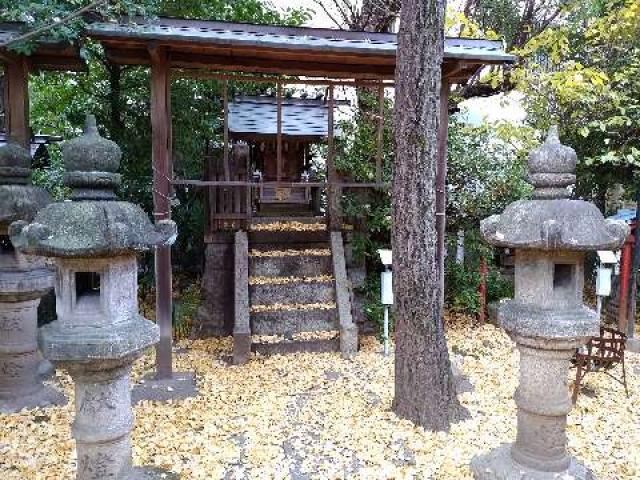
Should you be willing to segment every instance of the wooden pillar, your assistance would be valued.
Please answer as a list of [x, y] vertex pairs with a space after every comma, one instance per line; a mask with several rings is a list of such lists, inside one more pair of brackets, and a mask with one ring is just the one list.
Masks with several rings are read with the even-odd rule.
[[278, 81], [277, 86], [276, 98], [277, 108], [277, 143], [276, 147], [277, 151], [277, 182], [280, 182], [282, 179], [282, 168], [283, 164], [282, 159], [282, 124], [283, 120], [282, 115], [282, 83]]
[[381, 183], [383, 179], [383, 161], [384, 139], [384, 86], [381, 80], [378, 89], [378, 96], [379, 108], [377, 130], [377, 141], [376, 164], [376, 182]]
[[[154, 217], [155, 221], [170, 219], [171, 214], [170, 196], [171, 186], [170, 182], [171, 168], [170, 134], [171, 130], [170, 105], [170, 80], [166, 49], [159, 47], [151, 47], [149, 51], [151, 59], [151, 110], [153, 185]], [[160, 329], [160, 341], [156, 347], [156, 378], [160, 379], [171, 378], [173, 373], [172, 368], [172, 283], [171, 246], [156, 247], [155, 258], [156, 305], [156, 321]]]
[[436, 220], [437, 246], [436, 250], [438, 269], [438, 280], [440, 287], [440, 294], [441, 308], [444, 304], [444, 275], [446, 216], [446, 188], [447, 166], [447, 148], [448, 126], [448, 104], [450, 88], [449, 82], [446, 78], [442, 78], [440, 93], [440, 109], [437, 138], [438, 144], [438, 153], [436, 173]]
[[635, 240], [633, 233], [634, 225], [631, 225], [632, 232], [628, 235], [622, 248], [620, 267], [620, 282], [618, 302], [618, 330], [626, 333], [628, 326], [628, 311], [630, 291], [630, 283], [633, 259], [634, 242]]
[[229, 159], [229, 136], [228, 119], [229, 115], [228, 104], [228, 80], [224, 80], [223, 83], [222, 98], [223, 96], [223, 159], [224, 179], [227, 181], [231, 180], [230, 172]]
[[331, 231], [338, 231], [342, 229], [342, 218], [340, 206], [340, 191], [337, 185], [338, 181], [338, 177], [334, 159], [335, 154], [334, 133], [334, 85], [330, 84], [328, 90], [328, 116], [327, 162], [327, 178], [328, 182], [327, 195], [327, 204], [328, 226]]
[[11, 138], [25, 148], [29, 149], [31, 136], [29, 126], [28, 65], [27, 60], [19, 56], [13, 56], [11, 61], [4, 64], [5, 74], [4, 94], [5, 116], [5, 123], [7, 136]]

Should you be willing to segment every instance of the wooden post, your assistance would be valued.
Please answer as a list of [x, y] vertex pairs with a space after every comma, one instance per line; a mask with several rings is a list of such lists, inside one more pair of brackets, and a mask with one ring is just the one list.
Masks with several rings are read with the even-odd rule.
[[[634, 237], [632, 233], [630, 233], [622, 247], [622, 251], [620, 265], [620, 281], [618, 303], [618, 330], [625, 332], [627, 331], [628, 321], [627, 315], [629, 303], [630, 287], [631, 274], [633, 258]], [[633, 230], [634, 226], [632, 223], [631, 227]]]
[[20, 56], [12, 56], [11, 61], [5, 64], [4, 104], [5, 106], [5, 123], [7, 136], [28, 150], [30, 146], [29, 111], [28, 80], [28, 61]]
[[[151, 47], [149, 51], [151, 58], [151, 112], [153, 183], [154, 217], [155, 221], [170, 219], [170, 184], [171, 164], [169, 114], [170, 93], [169, 72], [166, 49], [159, 47]], [[173, 373], [172, 366], [172, 287], [171, 246], [166, 246], [156, 247], [155, 258], [156, 304], [156, 321], [160, 329], [160, 341], [156, 347], [156, 378], [161, 379], [171, 378]]]
[[338, 231], [342, 229], [342, 221], [339, 200], [340, 193], [337, 184], [338, 180], [334, 160], [335, 151], [334, 138], [334, 86], [329, 84], [328, 91], [328, 113], [327, 166], [327, 174], [328, 186], [327, 191], [328, 213], [327, 211], [329, 229], [332, 231]]
[[381, 81], [378, 90], [379, 109], [377, 131], [377, 141], [376, 164], [376, 182], [382, 182], [383, 174], [383, 160], [384, 138], [384, 86]]
[[634, 242], [633, 251], [633, 261], [631, 271], [631, 275], [630, 284], [631, 292], [627, 318], [626, 331], [627, 339], [631, 339], [635, 337], [635, 331], [637, 304], [638, 276], [638, 271], [640, 267], [640, 242], [638, 237], [640, 222], [640, 191], [636, 191], [636, 208], [635, 227], [633, 231]]
[[436, 251], [438, 270], [438, 279], [440, 287], [440, 295], [441, 307], [444, 307], [444, 287], [445, 267], [444, 269], [445, 249], [446, 211], [446, 187], [447, 165], [448, 110], [448, 105], [450, 85], [446, 78], [442, 78], [440, 93], [440, 110], [438, 130], [437, 134], [438, 144], [438, 158], [436, 172], [436, 221], [437, 243]]
[[225, 180], [231, 180], [230, 176], [229, 157], [229, 140], [228, 117], [228, 82], [226, 79], [223, 83], [223, 90], [222, 94], [223, 100], [223, 165]]
[[277, 82], [277, 91], [276, 95], [277, 105], [277, 180], [279, 183], [282, 179], [282, 114], [282, 86], [281, 82]]

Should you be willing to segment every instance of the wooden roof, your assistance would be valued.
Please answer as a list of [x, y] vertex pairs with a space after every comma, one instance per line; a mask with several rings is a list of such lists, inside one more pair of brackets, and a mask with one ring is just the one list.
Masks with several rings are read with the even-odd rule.
[[[171, 68], [190, 68], [330, 77], [365, 78], [393, 78], [394, 74], [397, 43], [397, 35], [301, 27], [283, 27], [212, 21], [160, 18], [155, 20], [137, 20], [127, 23], [94, 23], [88, 27], [87, 34], [90, 38], [100, 41], [105, 48], [108, 57], [112, 62], [122, 64], [150, 64], [150, 47], [166, 47]], [[466, 79], [482, 65], [515, 62], [515, 57], [506, 53], [501, 41], [459, 38], [446, 38], [445, 45], [443, 73], [455, 80]]]
[[[230, 135], [235, 138], [269, 137], [277, 135], [277, 101], [276, 97], [260, 96], [242, 96], [234, 98], [228, 107], [228, 126]], [[328, 105], [323, 99], [282, 98], [282, 136], [289, 137], [304, 138], [309, 140], [325, 138], [328, 134]], [[334, 135], [339, 137], [339, 127], [334, 125]], [[334, 102], [340, 105], [348, 104], [348, 102]]]
[[11, 51], [3, 45], [24, 32], [24, 24], [20, 22], [2, 22], [0, 25], [0, 61], [9, 62], [15, 61], [18, 58], [22, 58], [28, 61], [30, 71], [50, 70], [61, 71], [82, 71], [86, 70], [86, 65], [80, 54], [80, 50], [77, 44], [73, 44], [66, 42], [53, 41], [46, 38], [39, 40], [36, 50], [30, 56], [23, 56]]

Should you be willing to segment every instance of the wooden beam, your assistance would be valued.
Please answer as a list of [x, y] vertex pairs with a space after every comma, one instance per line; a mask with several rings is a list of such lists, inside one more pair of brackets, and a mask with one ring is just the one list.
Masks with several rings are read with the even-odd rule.
[[436, 253], [438, 268], [438, 280], [440, 287], [440, 293], [441, 309], [444, 304], [444, 273], [445, 245], [446, 219], [446, 192], [447, 158], [448, 118], [448, 104], [450, 89], [450, 84], [446, 79], [442, 79], [440, 93], [440, 107], [437, 137], [438, 145], [438, 154], [436, 170], [436, 226], [437, 238]]
[[369, 87], [375, 87], [381, 85], [385, 88], [394, 88], [395, 84], [393, 81], [380, 80], [352, 79], [337, 80], [328, 78], [321, 78], [315, 79], [275, 76], [260, 76], [228, 73], [203, 70], [186, 69], [172, 70], [172, 75], [178, 78], [188, 78], [205, 79], [224, 80], [240, 82], [260, 83], [262, 84], [267, 83], [272, 84], [281, 81], [285, 84], [321, 86], [327, 86], [332, 84], [336, 86]]
[[[151, 118], [154, 216], [155, 221], [171, 219], [170, 193], [171, 156], [170, 147], [170, 129], [169, 124], [170, 80], [167, 53], [165, 48], [152, 46], [149, 50], [149, 55], [152, 60], [151, 69]], [[156, 347], [156, 379], [166, 379], [173, 377], [172, 362], [172, 291], [171, 246], [161, 246], [156, 248], [155, 257], [156, 303], [156, 322], [160, 329], [160, 341]]]
[[21, 56], [15, 56], [12, 61], [5, 64], [4, 104], [5, 106], [5, 126], [8, 137], [25, 148], [29, 150], [31, 137], [29, 123], [29, 99], [28, 88], [29, 66], [28, 61]]
[[[179, 179], [173, 179], [172, 184], [178, 186], [209, 187], [249, 187], [258, 188], [263, 187], [286, 188], [302, 188], [306, 187], [317, 188], [327, 188], [330, 184], [326, 182], [259, 182], [232, 180], [231, 181], [215, 180]], [[390, 187], [390, 184], [385, 182], [336, 182], [335, 185], [341, 188], [382, 188], [386, 189]]]
[[[171, 54], [171, 68], [185, 68], [256, 73], [265, 73], [287, 75], [303, 75], [311, 77], [356, 78], [374, 80], [394, 80], [394, 67], [390, 65], [368, 65], [343, 63], [327, 64], [306, 60], [281, 60], [219, 55], [208, 55], [200, 53], [185, 52], [177, 53]], [[107, 57], [112, 63], [135, 65], [146, 65], [150, 63], [150, 58], [144, 50], [128, 50], [120, 48], [107, 48]]]

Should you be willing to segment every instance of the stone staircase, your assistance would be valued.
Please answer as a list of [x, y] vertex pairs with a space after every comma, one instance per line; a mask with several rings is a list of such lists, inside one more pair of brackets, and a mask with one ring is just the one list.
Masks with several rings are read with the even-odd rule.
[[346, 279], [341, 232], [329, 233], [316, 218], [281, 219], [275, 218], [255, 223], [249, 233], [239, 232], [236, 236], [236, 313], [234, 363], [243, 363], [247, 360], [249, 349], [260, 354], [280, 354], [304, 351], [316, 352], [339, 351], [349, 357], [357, 347], [357, 330], [352, 320], [349, 285]]

